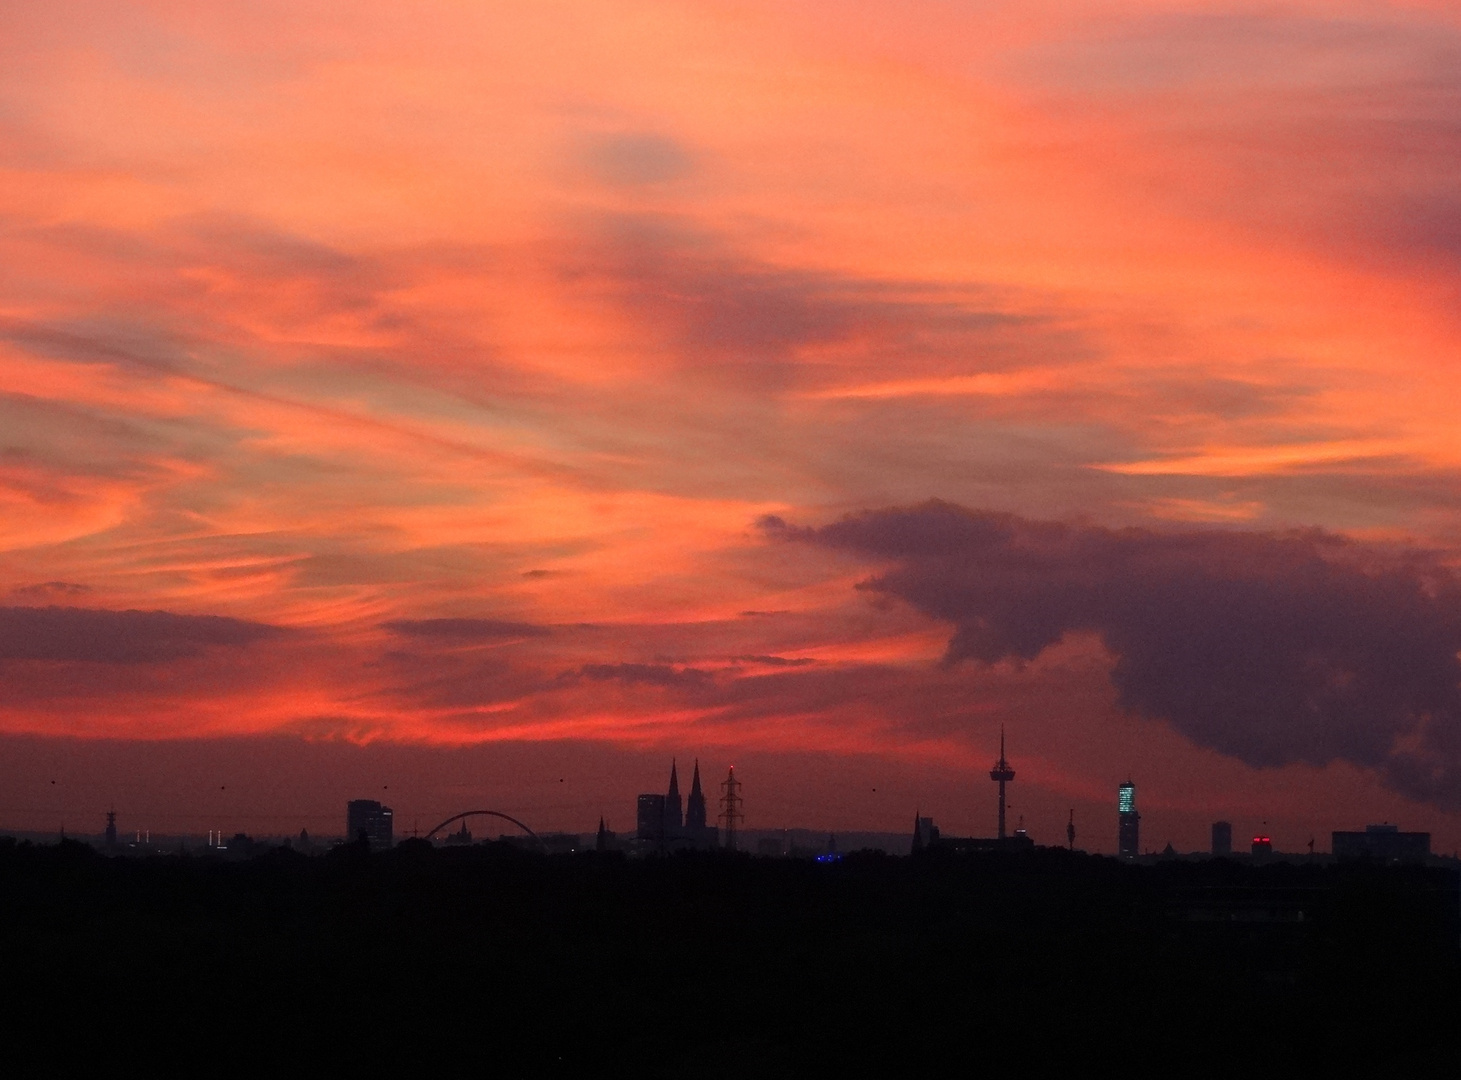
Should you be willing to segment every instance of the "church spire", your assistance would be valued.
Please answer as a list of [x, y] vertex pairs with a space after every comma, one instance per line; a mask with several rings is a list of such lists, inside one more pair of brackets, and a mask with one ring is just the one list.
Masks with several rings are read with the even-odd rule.
[[691, 787], [686, 806], [685, 819], [685, 825], [687, 829], [705, 829], [707, 824], [706, 803], [702, 789], [698, 765], [696, 758]]
[[664, 819], [667, 835], [674, 836], [683, 826], [682, 804], [679, 790], [676, 763], [672, 758], [672, 768], [668, 792], [665, 799]]

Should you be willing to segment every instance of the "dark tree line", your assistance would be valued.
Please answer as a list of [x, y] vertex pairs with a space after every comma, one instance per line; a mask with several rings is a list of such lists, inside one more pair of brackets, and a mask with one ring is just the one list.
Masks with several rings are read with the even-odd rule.
[[85, 846], [0, 843], [0, 965], [19, 1002], [4, 1013], [8, 1045], [19, 1055], [41, 1050], [57, 1065], [99, 1055], [164, 1071], [329, 1065], [408, 1075], [677, 1076], [958, 1075], [1007, 1064], [1024, 1071], [1079, 1060], [1085, 1073], [1106, 1062], [1141, 1074], [1222, 1063], [1308, 1070], [1318, 1062], [1432, 1069], [1457, 1063], [1451, 1030], [1461, 997], [1455, 874], [1426, 868], [1245, 866], [1223, 861], [1137, 866], [1057, 850], [969, 855], [933, 852], [909, 860], [859, 852], [833, 864], [696, 853], [633, 862], [616, 855], [542, 856], [503, 844], [440, 850], [410, 840], [383, 854], [352, 845], [315, 859], [280, 850], [237, 863], [190, 857], [104, 858]]

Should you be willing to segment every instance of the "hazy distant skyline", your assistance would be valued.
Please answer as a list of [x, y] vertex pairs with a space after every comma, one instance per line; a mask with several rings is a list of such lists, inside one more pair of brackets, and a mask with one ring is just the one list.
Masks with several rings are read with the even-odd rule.
[[1443, 3], [824, 3], [366, 3], [213, 7], [169, 3], [8, 5], [0, 28], [0, 827], [99, 830], [100, 800], [262, 833], [276, 811], [307, 817], [390, 784], [406, 814], [459, 810], [485, 798], [552, 828], [586, 828], [609, 801], [660, 788], [671, 754], [745, 772], [748, 827], [903, 828], [916, 806], [956, 831], [988, 831], [999, 725], [1009, 728], [1015, 817], [1056, 843], [1074, 806], [1082, 847], [1114, 850], [1116, 784], [1138, 782], [1145, 844], [1205, 847], [1208, 820], [1269, 825], [1280, 848], [1380, 819], [1434, 832], [1438, 852], [1461, 846], [1461, 453], [1456, 289], [1461, 285], [1461, 12]]

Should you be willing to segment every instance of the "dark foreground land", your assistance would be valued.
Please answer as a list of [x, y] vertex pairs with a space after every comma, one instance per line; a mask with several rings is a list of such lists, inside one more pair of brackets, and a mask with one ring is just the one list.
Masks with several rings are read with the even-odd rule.
[[500, 844], [446, 851], [409, 843], [382, 855], [349, 848], [313, 860], [284, 851], [234, 864], [200, 858], [107, 859], [78, 844], [46, 847], [0, 843], [0, 972], [13, 992], [4, 1019], [6, 1046], [42, 1050], [51, 1075], [99, 1054], [158, 1073], [296, 1072], [312, 1066], [408, 1076], [957, 1076], [1010, 1065], [1012, 1075], [1119, 1067], [1128, 1075], [1205, 1073], [1226, 1062], [1252, 1076], [1338, 1065], [1339, 1074], [1433, 1072], [1456, 1065], [1461, 980], [1455, 873], [1424, 868], [1244, 866], [1222, 861], [1141, 867], [1055, 850], [963, 856], [934, 852], [914, 860], [855, 854], [834, 865], [692, 854], [633, 863], [616, 856], [538, 856]]

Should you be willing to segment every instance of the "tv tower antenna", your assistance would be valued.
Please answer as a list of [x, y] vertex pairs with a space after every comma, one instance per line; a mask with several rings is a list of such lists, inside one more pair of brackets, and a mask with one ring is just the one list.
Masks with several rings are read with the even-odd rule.
[[742, 785], [734, 776], [734, 767], [731, 765], [727, 780], [721, 783], [720, 787], [724, 793], [720, 801], [721, 809], [720, 819], [724, 824], [726, 850], [736, 851], [738, 822], [742, 821], [744, 816], [741, 810], [743, 800], [739, 793]]
[[998, 838], [1002, 841], [1006, 839], [1006, 795], [1005, 784], [1014, 780], [1016, 774], [1010, 767], [1005, 756], [1005, 735], [1003, 725], [1001, 731], [1001, 751], [999, 760], [989, 774], [991, 779], [998, 782], [999, 787], [998, 820]]

